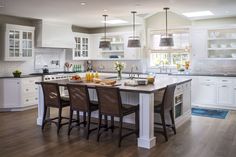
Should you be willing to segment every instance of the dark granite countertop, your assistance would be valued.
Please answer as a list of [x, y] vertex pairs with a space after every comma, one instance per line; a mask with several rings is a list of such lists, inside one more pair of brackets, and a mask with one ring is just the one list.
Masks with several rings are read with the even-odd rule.
[[8, 76], [0, 76], [0, 79], [14, 79], [25, 78], [38, 77], [40, 76], [38, 75], [21, 75], [21, 77], [17, 78], [18, 77]]

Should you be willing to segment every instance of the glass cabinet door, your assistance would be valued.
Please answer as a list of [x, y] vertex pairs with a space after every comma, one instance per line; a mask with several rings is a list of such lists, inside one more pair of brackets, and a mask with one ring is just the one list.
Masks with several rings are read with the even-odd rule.
[[88, 57], [88, 38], [82, 38], [82, 57]]
[[32, 42], [33, 41], [32, 32], [22, 32], [22, 56], [25, 57], [32, 57], [32, 51], [33, 47]]
[[9, 47], [8, 45], [9, 53], [9, 57], [18, 57], [22, 56], [20, 54], [20, 31], [10, 30], [8, 34], [9, 34]]

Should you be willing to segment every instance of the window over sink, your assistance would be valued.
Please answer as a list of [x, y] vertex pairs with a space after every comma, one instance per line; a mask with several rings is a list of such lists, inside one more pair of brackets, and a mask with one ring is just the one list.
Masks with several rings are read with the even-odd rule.
[[177, 30], [170, 30], [169, 32], [173, 34], [174, 46], [172, 47], [161, 47], [159, 46], [161, 35], [166, 32], [164, 30], [156, 31], [152, 31], [150, 34], [150, 41], [149, 45], [150, 55], [150, 67], [158, 67], [163, 65], [170, 66], [175, 66], [179, 64], [184, 65], [186, 61], [189, 61], [190, 53], [190, 47], [189, 30], [187, 29], [181, 29]]

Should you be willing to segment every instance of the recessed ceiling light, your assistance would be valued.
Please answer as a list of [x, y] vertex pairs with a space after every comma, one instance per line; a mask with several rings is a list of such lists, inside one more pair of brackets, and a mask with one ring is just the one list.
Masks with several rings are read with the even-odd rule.
[[[115, 20], [107, 20], [106, 23], [109, 24], [117, 24], [128, 23], [128, 22], [123, 20], [117, 19]], [[105, 23], [105, 21], [102, 21], [102, 23]]]
[[82, 2], [80, 3], [82, 6], [86, 5], [86, 2]]
[[105, 9], [102, 11], [106, 12], [109, 10]]
[[197, 12], [192, 12], [182, 13], [184, 16], [189, 17], [195, 17], [208, 16], [215, 15], [210, 11], [199, 11]]

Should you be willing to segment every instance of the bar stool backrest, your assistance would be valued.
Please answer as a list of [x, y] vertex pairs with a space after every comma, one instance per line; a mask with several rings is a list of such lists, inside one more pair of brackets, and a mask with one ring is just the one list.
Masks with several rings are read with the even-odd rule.
[[170, 84], [172, 85], [168, 85], [165, 90], [163, 100], [162, 105], [161, 107], [163, 111], [165, 110], [169, 110], [173, 108], [174, 102], [174, 96], [176, 85], [177, 84]]
[[111, 87], [99, 86], [100, 87], [96, 87], [97, 94], [98, 96], [99, 110], [101, 114], [106, 115], [120, 116], [121, 114], [121, 110], [122, 104], [121, 99], [120, 92], [119, 88], [115, 87]]
[[60, 97], [59, 87], [57, 83], [52, 83], [42, 82], [41, 85], [43, 90], [44, 100], [44, 105], [48, 107], [54, 107], [59, 108], [61, 104]]
[[89, 111], [90, 103], [88, 88], [86, 85], [82, 85], [68, 84], [67, 86], [69, 94], [70, 100], [70, 105], [73, 110], [82, 111]]

